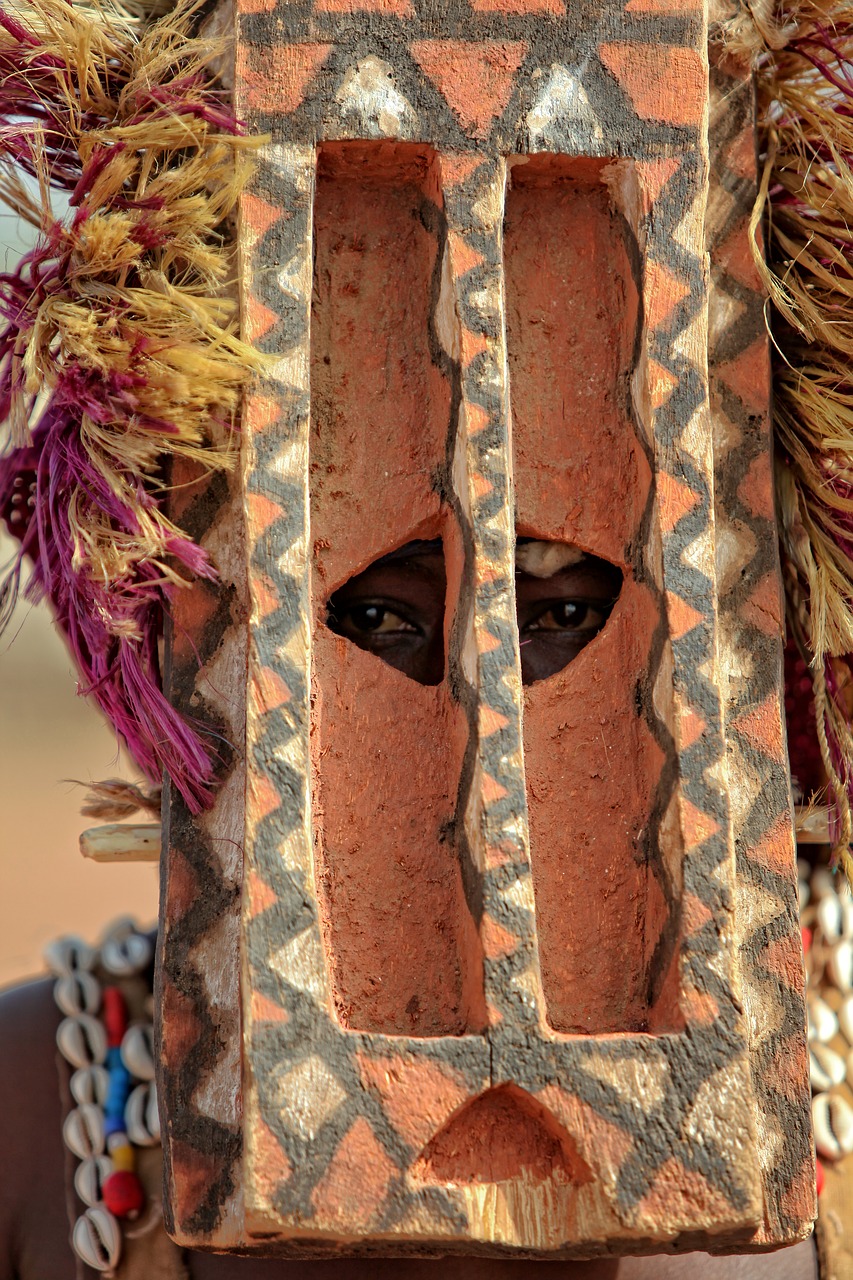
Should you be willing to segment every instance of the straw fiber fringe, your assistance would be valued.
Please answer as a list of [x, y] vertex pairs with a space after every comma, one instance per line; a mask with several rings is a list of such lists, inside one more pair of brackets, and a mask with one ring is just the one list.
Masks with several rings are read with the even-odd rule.
[[[829, 785], [833, 854], [852, 880], [853, 714], [853, 0], [750, 0], [724, 31], [731, 51], [750, 58], [757, 71], [763, 171], [752, 227], [756, 258], [773, 304], [776, 478], [789, 627], [812, 672], [819, 742]], [[766, 262], [757, 239], [762, 218], [766, 242]]]
[[[0, 195], [41, 230], [37, 245], [13, 273], [0, 275], [0, 415], [9, 439], [0, 463], [0, 510], [22, 547], [3, 585], [7, 618], [28, 556], [34, 562], [26, 595], [49, 599], [82, 674], [82, 692], [91, 694], [119, 731], [146, 777], [157, 782], [165, 769], [194, 813], [210, 801], [216, 752], [168, 703], [161, 690], [157, 641], [172, 592], [195, 576], [214, 577], [209, 558], [164, 514], [164, 465], [170, 457], [190, 458], [208, 469], [231, 466], [233, 426], [242, 386], [258, 359], [234, 332], [234, 304], [224, 294], [230, 264], [225, 226], [247, 174], [246, 152], [253, 146], [209, 80], [210, 41], [191, 37], [192, 4], [146, 24], [144, 5], [72, 7], [63, 0], [36, 0], [0, 14]], [[59, 216], [51, 211], [51, 189], [66, 192], [69, 208]]]

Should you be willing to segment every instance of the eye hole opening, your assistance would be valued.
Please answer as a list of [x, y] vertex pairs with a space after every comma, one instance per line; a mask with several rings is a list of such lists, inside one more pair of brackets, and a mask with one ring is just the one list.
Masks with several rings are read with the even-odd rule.
[[331, 631], [377, 657], [418, 683], [431, 686], [441, 683], [445, 671], [444, 628], [446, 573], [442, 540], [413, 541], [380, 558], [337, 590], [328, 600], [326, 624]]
[[[441, 683], [445, 673], [444, 624], [447, 579], [442, 540], [413, 541], [380, 558], [333, 593], [326, 606], [326, 624], [331, 631], [377, 657], [419, 684], [433, 686]], [[604, 629], [621, 591], [623, 575], [614, 564], [567, 544], [519, 537], [516, 550], [516, 592], [522, 680], [525, 686], [546, 679], [564, 669]]]
[[523, 685], [530, 685], [555, 675], [566, 667], [605, 627], [621, 591], [624, 576], [614, 564], [567, 544], [519, 537], [516, 552], [516, 593], [520, 651]]

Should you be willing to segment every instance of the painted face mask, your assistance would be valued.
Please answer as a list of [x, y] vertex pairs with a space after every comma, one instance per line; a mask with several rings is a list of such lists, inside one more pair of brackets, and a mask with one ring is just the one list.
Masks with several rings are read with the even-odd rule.
[[[234, 30], [233, 97], [251, 135], [267, 135], [238, 199], [241, 341], [213, 284], [228, 273], [220, 247], [238, 188], [230, 169], [244, 133], [200, 81], [205, 42], [161, 46], [156, 24], [132, 47], [104, 34], [92, 54], [104, 81], [83, 124], [103, 141], [74, 179], [75, 120], [60, 111], [44, 143], [77, 208], [6, 286], [5, 391], [17, 447], [3, 466], [4, 506], [99, 698], [150, 774], [167, 771], [159, 986], [160, 1076], [172, 1233], [183, 1243], [223, 1249], [512, 1252], [541, 1258], [693, 1246], [762, 1248], [802, 1237], [815, 1214], [791, 796], [782, 714], [782, 608], [770, 449], [768, 341], [749, 218], [757, 190], [748, 41], [770, 58], [752, 25], [712, 29], [702, 5], [478, 3], [439, 20], [401, 3], [363, 8], [242, 6]], [[844, 473], [818, 511], [792, 410], [784, 442], [783, 523], [795, 637], [818, 666], [819, 735], [832, 789], [828, 834], [846, 848]], [[6, 58], [59, 83], [74, 20], [63, 9], [41, 65], [16, 20], [4, 19]], [[228, 449], [229, 420], [249, 374], [241, 409], [239, 463]], [[166, 662], [160, 689], [155, 618], [166, 609]], [[832, 589], [816, 597], [817, 562], [833, 564]], [[763, 82], [779, 102], [785, 54]], [[19, 163], [37, 169], [37, 151], [18, 138]], [[792, 221], [772, 244], [790, 251]], [[821, 529], [836, 547], [820, 561]], [[27, 114], [25, 90], [7, 110]]]

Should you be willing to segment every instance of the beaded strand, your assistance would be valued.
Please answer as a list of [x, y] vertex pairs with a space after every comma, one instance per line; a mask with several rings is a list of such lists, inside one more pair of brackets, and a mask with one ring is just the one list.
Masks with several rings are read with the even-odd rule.
[[800, 904], [807, 985], [807, 1001], [812, 1120], [817, 1154], [817, 1187], [820, 1194], [824, 1179], [821, 1159], [832, 1164], [853, 1152], [853, 998], [853, 899], [843, 877], [823, 866], [813, 870], [804, 860], [798, 864]]
[[141, 973], [151, 962], [154, 944], [130, 919], [121, 919], [108, 929], [96, 950], [74, 936], [63, 937], [49, 945], [44, 954], [47, 966], [56, 979], [53, 996], [64, 1017], [57, 1030], [57, 1043], [62, 1056], [74, 1069], [69, 1086], [76, 1105], [63, 1124], [64, 1143], [80, 1161], [73, 1180], [78, 1197], [87, 1207], [72, 1228], [72, 1247], [82, 1261], [108, 1278], [114, 1274], [122, 1254], [121, 1222], [136, 1219], [144, 1208], [145, 1194], [135, 1168], [135, 1147], [159, 1145], [160, 1132], [154, 1076], [153, 1028], [150, 1022], [131, 1022], [126, 998], [119, 985], [101, 985], [93, 971], [98, 968], [119, 979]]

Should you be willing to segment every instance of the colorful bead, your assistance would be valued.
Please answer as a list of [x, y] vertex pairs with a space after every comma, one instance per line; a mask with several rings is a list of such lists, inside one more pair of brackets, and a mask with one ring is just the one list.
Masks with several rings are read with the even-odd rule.
[[120, 1056], [119, 1048], [114, 1047], [109, 1050], [106, 1064], [109, 1076], [108, 1090], [104, 1104], [104, 1109], [107, 1116], [113, 1118], [122, 1118], [131, 1086], [131, 1077]]
[[[151, 1146], [159, 1140], [159, 1120], [153, 1078], [153, 1029], [148, 1025], [129, 1026], [129, 1009], [122, 989], [112, 985], [103, 990], [91, 970], [97, 965], [118, 975], [137, 972], [151, 961], [152, 941], [138, 932], [130, 919], [123, 919], [111, 927], [101, 945], [100, 955], [77, 938], [63, 938], [47, 949], [46, 959], [57, 980], [54, 991], [57, 1004], [67, 1016], [58, 1028], [57, 1043], [65, 1059], [75, 1068], [70, 1087], [78, 1107], [67, 1116], [62, 1130], [66, 1145], [82, 1162], [75, 1174], [75, 1189], [87, 1208], [75, 1224], [71, 1237], [75, 1253], [92, 1268], [111, 1276], [121, 1256], [122, 1238], [118, 1220], [137, 1217], [145, 1204], [144, 1188], [136, 1173], [133, 1141]], [[102, 1017], [92, 1016], [100, 1008]]]
[[126, 1133], [122, 1131], [116, 1131], [108, 1138], [107, 1148], [116, 1170], [121, 1171], [133, 1171], [135, 1167], [135, 1156]]
[[104, 988], [102, 995], [103, 1008], [102, 1015], [107, 1035], [107, 1042], [110, 1047], [119, 1048], [128, 1026], [128, 1013], [126, 1001], [120, 989], [114, 986]]
[[136, 1173], [126, 1170], [115, 1170], [104, 1182], [102, 1190], [102, 1199], [105, 1206], [115, 1217], [120, 1219], [137, 1217], [142, 1210], [145, 1198], [142, 1185]]

